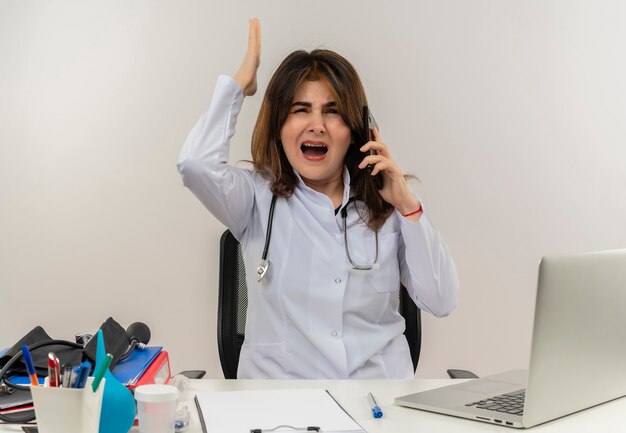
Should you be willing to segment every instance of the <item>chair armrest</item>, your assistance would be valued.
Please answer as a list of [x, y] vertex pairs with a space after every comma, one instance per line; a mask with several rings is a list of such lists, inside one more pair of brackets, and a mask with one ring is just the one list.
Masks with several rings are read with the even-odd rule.
[[467, 370], [453, 369], [448, 369], [447, 372], [450, 378], [455, 379], [466, 379], [477, 378], [479, 377], [472, 372]]
[[185, 370], [187, 371], [182, 371], [177, 374], [179, 374], [186, 377], [190, 379], [199, 379], [203, 378], [206, 374], [206, 371], [202, 370]]

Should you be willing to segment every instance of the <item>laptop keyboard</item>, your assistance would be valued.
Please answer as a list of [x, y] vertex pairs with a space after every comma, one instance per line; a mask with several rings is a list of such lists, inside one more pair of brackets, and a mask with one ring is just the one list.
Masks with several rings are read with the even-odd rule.
[[472, 406], [481, 409], [507, 413], [517, 415], [523, 415], [525, 393], [525, 389], [511, 393], [509, 393], [466, 404], [467, 407]]

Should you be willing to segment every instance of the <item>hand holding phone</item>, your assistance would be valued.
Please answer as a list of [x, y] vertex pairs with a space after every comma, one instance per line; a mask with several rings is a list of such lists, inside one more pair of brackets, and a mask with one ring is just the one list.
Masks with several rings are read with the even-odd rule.
[[[373, 115], [367, 106], [363, 106], [363, 115], [364, 131], [363, 136], [366, 140], [364, 144], [375, 139], [372, 131], [374, 127], [378, 129], [378, 125]], [[373, 178], [374, 183], [379, 190], [383, 188], [383, 178], [382, 173], [378, 172]], [[368, 164], [366, 168], [370, 176], [373, 168], [372, 164]], [[370, 150], [368, 154], [372, 155], [376, 154], [376, 150]]]

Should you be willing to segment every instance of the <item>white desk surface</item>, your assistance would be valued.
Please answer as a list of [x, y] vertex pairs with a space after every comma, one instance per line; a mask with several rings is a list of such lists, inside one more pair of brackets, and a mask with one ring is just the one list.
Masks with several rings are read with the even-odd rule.
[[[187, 433], [201, 433], [202, 431], [193, 399], [196, 391], [225, 391], [257, 389], [304, 388], [316, 388], [327, 389], [353, 418], [369, 433], [397, 433], [426, 432], [430, 433], [469, 432], [494, 432], [503, 433], [516, 431], [511, 428], [437, 414], [396, 406], [393, 402], [395, 397], [450, 384], [458, 381], [442, 379], [390, 380], [296, 380], [292, 381], [276, 380], [216, 380], [192, 380], [190, 390], [181, 395], [181, 400], [188, 402], [191, 418]], [[621, 398], [530, 429], [534, 433], [561, 432], [578, 433], [597, 431], [605, 432], [622, 431], [626, 420], [626, 398]], [[373, 419], [366, 396], [368, 392], [372, 392], [384, 413], [383, 419]], [[0, 432], [22, 432], [21, 426], [0, 424]], [[131, 432], [138, 432], [137, 426]]]

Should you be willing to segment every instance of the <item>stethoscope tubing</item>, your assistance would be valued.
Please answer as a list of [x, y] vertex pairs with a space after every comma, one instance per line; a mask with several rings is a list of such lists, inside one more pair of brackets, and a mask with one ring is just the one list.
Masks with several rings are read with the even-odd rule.
[[[379, 254], [379, 247], [378, 230], [375, 231], [375, 245], [376, 245], [374, 262], [370, 265], [364, 265], [355, 263], [350, 255], [347, 232], [347, 208], [350, 203], [354, 202], [354, 197], [351, 197], [346, 204], [341, 210], [341, 215], [343, 222], [343, 228], [344, 246], [348, 260], [353, 270], [371, 270], [376, 267], [377, 267]], [[265, 238], [265, 242], [260, 264], [257, 270], [257, 282], [261, 281], [268, 269], [270, 262], [267, 258], [271, 237], [275, 207], [277, 196], [273, 194], [268, 217], [268, 224]]]
[[262, 260], [266, 262], [270, 242], [273, 223], [274, 212], [277, 196], [273, 194], [269, 212], [268, 221], [268, 225], [266, 235], [265, 243], [262, 255]]

